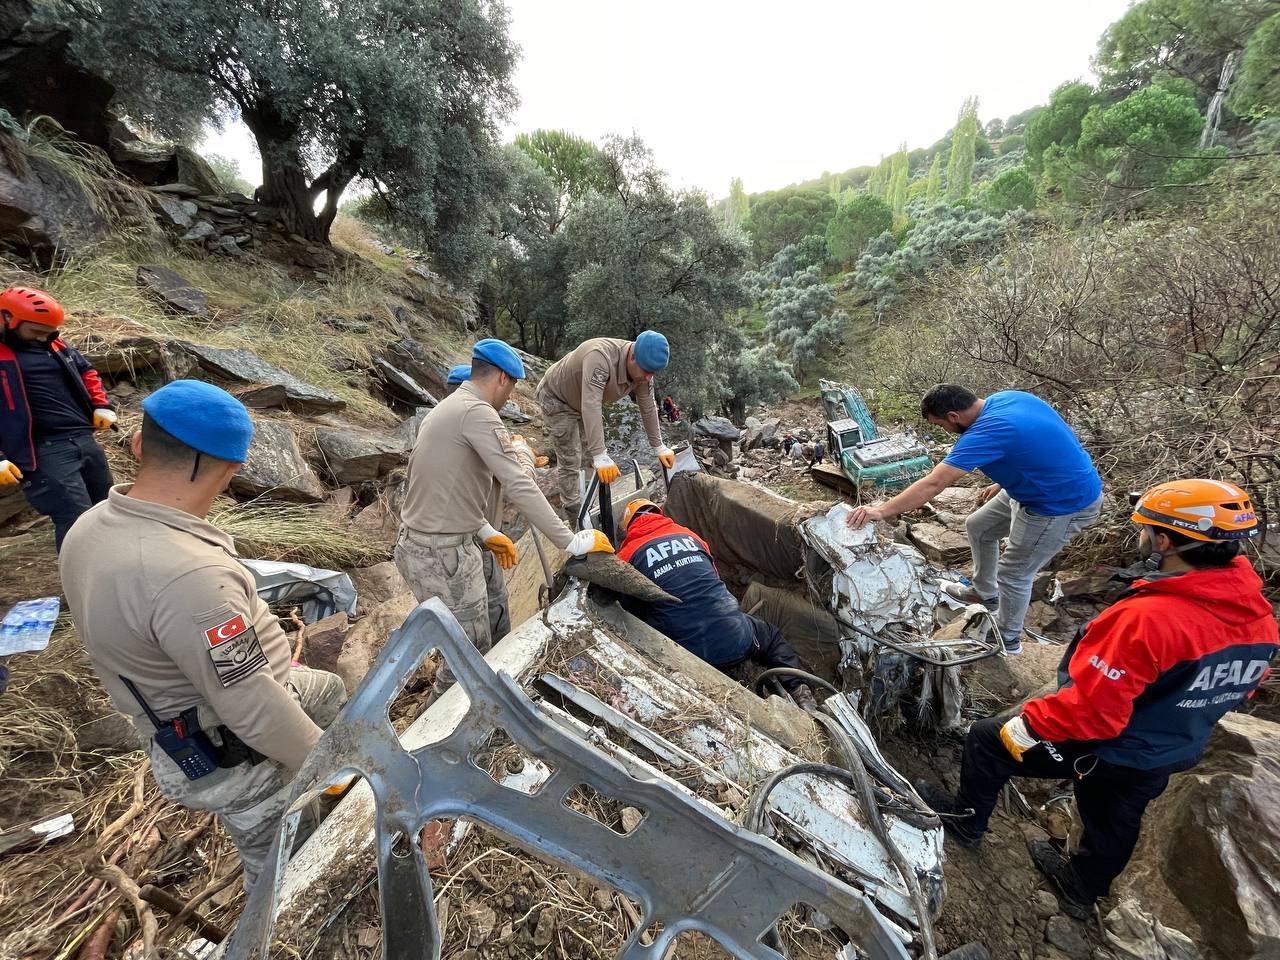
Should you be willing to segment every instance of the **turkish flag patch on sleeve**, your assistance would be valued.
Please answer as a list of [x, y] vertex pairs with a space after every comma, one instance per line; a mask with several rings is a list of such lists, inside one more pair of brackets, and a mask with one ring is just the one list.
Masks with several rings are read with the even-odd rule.
[[233, 639], [237, 636], [244, 633], [248, 628], [247, 624], [243, 615], [237, 615], [216, 626], [205, 631], [205, 635], [210, 648], [216, 647]]

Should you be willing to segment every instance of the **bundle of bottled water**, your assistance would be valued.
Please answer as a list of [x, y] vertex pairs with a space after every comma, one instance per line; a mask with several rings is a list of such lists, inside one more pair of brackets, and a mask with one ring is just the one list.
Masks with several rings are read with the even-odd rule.
[[60, 612], [60, 602], [58, 597], [48, 597], [20, 602], [9, 610], [0, 626], [0, 656], [42, 650], [47, 646]]

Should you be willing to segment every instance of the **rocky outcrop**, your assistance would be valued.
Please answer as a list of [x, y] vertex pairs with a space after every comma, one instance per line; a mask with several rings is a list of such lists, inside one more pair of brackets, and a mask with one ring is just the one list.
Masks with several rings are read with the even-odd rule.
[[65, 176], [47, 159], [29, 154], [17, 138], [0, 130], [0, 240], [16, 255], [31, 258], [46, 266], [58, 255], [74, 254], [104, 240], [109, 234], [109, 225], [82, 184]]
[[380, 359], [386, 364], [407, 376], [435, 398], [442, 398], [448, 393], [445, 379], [448, 360], [444, 355], [408, 336], [404, 336], [390, 344], [381, 352]]
[[774, 446], [776, 436], [780, 428], [781, 422], [779, 418], [774, 418], [762, 421], [754, 417], [748, 417], [746, 425], [747, 429], [742, 438], [740, 446], [744, 452], [758, 448]]
[[330, 392], [301, 380], [263, 360], [250, 351], [183, 342], [180, 346], [193, 356], [202, 368], [218, 377], [237, 382], [259, 385], [262, 389], [238, 392], [240, 399], [248, 406], [265, 407], [282, 406], [303, 413], [319, 413], [342, 409], [346, 404], [341, 398]]
[[1221, 720], [1200, 763], [1190, 771], [1173, 776], [1168, 790], [1147, 809], [1140, 843], [1116, 893], [1132, 895], [1165, 923], [1189, 935], [1204, 951], [1209, 960], [1239, 960], [1280, 956], [1280, 822], [1280, 724], [1233, 712]]
[[416, 407], [434, 407], [438, 400], [410, 375], [398, 369], [383, 358], [378, 357], [373, 359], [373, 368], [389, 398], [395, 402]]
[[139, 265], [136, 272], [136, 280], [140, 288], [169, 312], [176, 314], [203, 318], [209, 316], [209, 304], [207, 296], [174, 270], [163, 265]]
[[324, 470], [338, 485], [372, 481], [408, 461], [408, 447], [398, 439], [361, 430], [333, 427], [319, 427], [316, 431], [316, 440]]
[[68, 30], [35, 27], [29, 23], [33, 10], [30, 0], [5, 0], [0, 6], [0, 106], [24, 122], [36, 116], [50, 117], [66, 129], [74, 131], [82, 141], [106, 149], [113, 119], [107, 110], [114, 94], [114, 85], [85, 68], [69, 50], [71, 36]]
[[292, 430], [287, 423], [276, 420], [257, 418], [247, 461], [233, 477], [231, 483], [232, 493], [245, 498], [263, 497], [294, 502], [318, 502], [324, 498], [324, 489], [320, 481], [304, 458]]

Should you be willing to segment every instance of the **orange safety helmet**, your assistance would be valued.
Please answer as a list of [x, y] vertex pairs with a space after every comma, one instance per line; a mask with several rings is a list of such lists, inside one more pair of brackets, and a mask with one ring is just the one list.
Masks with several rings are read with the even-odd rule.
[[660, 512], [660, 508], [652, 501], [648, 499], [640, 498], [630, 501], [626, 506], [624, 511], [622, 524], [625, 531], [628, 528], [636, 515], [643, 511], [648, 512]]
[[1235, 484], [1209, 479], [1187, 479], [1166, 482], [1153, 487], [1139, 498], [1131, 518], [1135, 523], [1168, 528], [1192, 539], [1207, 542], [1222, 542], [1248, 539], [1259, 535], [1259, 526], [1255, 509], [1248, 494]]
[[3, 313], [4, 325], [7, 329], [12, 329], [22, 322], [31, 322], [53, 328], [62, 327], [65, 318], [63, 308], [53, 297], [38, 289], [19, 286], [11, 286], [0, 293], [0, 309]]

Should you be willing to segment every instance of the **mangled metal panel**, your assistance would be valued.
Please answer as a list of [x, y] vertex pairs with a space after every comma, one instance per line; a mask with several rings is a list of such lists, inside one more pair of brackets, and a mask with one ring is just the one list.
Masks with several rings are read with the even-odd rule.
[[[682, 931], [702, 930], [737, 956], [771, 958], [782, 956], [761, 940], [782, 915], [799, 903], [818, 909], [844, 931], [870, 960], [909, 960], [902, 935], [885, 922], [866, 895], [797, 858], [783, 848], [732, 823], [658, 779], [642, 779], [566, 727], [547, 719], [509, 676], [494, 673], [439, 600], [420, 605], [393, 635], [347, 706], [312, 751], [290, 788], [295, 807], [279, 827], [272, 853], [225, 953], [234, 960], [266, 959], [280, 900], [280, 883], [302, 806], [328, 784], [354, 771], [366, 779], [375, 800], [377, 862], [382, 913], [384, 954], [391, 960], [440, 956], [441, 941], [425, 859], [415, 837], [432, 819], [466, 817], [483, 824], [522, 847], [555, 860], [627, 895], [641, 905], [643, 919], [618, 954], [624, 958], [659, 958]], [[399, 741], [387, 718], [387, 708], [430, 651], [438, 647], [458, 678], [449, 719], [457, 722], [442, 738], [410, 750]], [[534, 795], [504, 785], [476, 763], [476, 755], [498, 730], [552, 771]], [[567, 807], [568, 794], [582, 785], [643, 810], [643, 819], [625, 836]], [[657, 922], [663, 925], [648, 945], [640, 942], [641, 934]], [[464, 713], [457, 708], [463, 696], [470, 702]]]
[[931, 633], [934, 625], [934, 608], [941, 592], [938, 585], [926, 577], [927, 563], [922, 555], [910, 545], [880, 541], [871, 523], [859, 530], [852, 529], [846, 522], [852, 508], [840, 502], [822, 516], [811, 518], [800, 524], [800, 532], [806, 543], [831, 566], [833, 573], [832, 611], [840, 619], [877, 634], [891, 624], [903, 624], [924, 635]]

